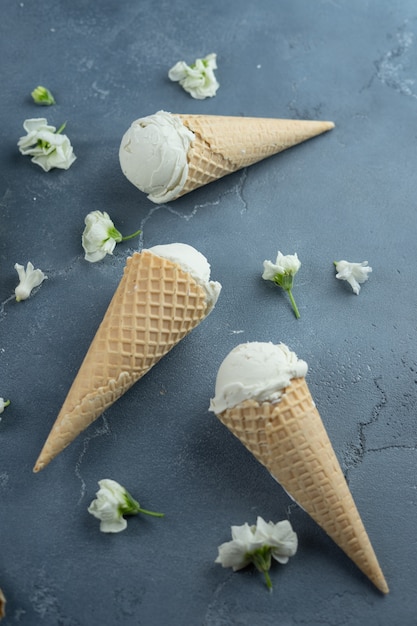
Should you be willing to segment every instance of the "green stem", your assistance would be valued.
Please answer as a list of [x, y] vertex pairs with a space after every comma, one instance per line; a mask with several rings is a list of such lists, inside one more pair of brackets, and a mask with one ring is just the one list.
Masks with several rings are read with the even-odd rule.
[[119, 507], [119, 512], [123, 515], [134, 515], [138, 513], [143, 513], [155, 517], [164, 517], [164, 514], [151, 511], [141, 508], [140, 504], [128, 493], [130, 492], [125, 491], [124, 495], [125, 503]]
[[6, 400], [8, 401], [4, 401], [4, 408], [10, 405], [10, 400]]
[[267, 588], [270, 590], [272, 590], [273, 587], [271, 579], [269, 573], [269, 571], [265, 570], [264, 571], [264, 575], [266, 583]]
[[297, 306], [293, 296], [292, 291], [291, 289], [288, 289], [287, 292], [289, 296], [292, 307], [296, 317], [298, 319], [300, 318], [300, 314]]
[[269, 574], [269, 570], [271, 566], [271, 548], [268, 546], [262, 546], [262, 547], [254, 551], [250, 556], [251, 559], [256, 568], [259, 572], [263, 572], [265, 579], [267, 587], [270, 591], [272, 588], [272, 582]]
[[138, 512], [149, 515], [155, 517], [164, 517], [165, 514], [163, 513], [153, 512], [139, 507]]
[[143, 231], [139, 230], [134, 233], [128, 236], [122, 237], [121, 241], [125, 241], [133, 238], [139, 235], [139, 234]]

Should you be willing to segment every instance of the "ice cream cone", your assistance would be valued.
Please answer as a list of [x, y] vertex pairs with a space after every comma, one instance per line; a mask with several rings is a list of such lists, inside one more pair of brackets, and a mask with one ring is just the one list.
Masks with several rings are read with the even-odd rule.
[[186, 335], [203, 320], [209, 311], [205, 291], [188, 272], [184, 272], [178, 264], [145, 250], [130, 257], [127, 261], [123, 276], [87, 353], [60, 412], [45, 443], [34, 468], [35, 473], [41, 470], [86, 428], [120, 397]]
[[334, 128], [334, 123], [327, 121], [315, 121], [207, 115], [188, 115], [178, 114], [184, 125], [195, 134], [195, 138], [188, 152], [188, 174], [185, 184], [178, 197], [217, 179], [262, 160]]
[[216, 415], [229, 429], [268, 470], [294, 500], [306, 511], [356, 564], [381, 592], [388, 593], [388, 587], [322, 421], [310, 394], [305, 378], [294, 378], [284, 390], [279, 402], [258, 402], [252, 399], [241, 402], [236, 406]]

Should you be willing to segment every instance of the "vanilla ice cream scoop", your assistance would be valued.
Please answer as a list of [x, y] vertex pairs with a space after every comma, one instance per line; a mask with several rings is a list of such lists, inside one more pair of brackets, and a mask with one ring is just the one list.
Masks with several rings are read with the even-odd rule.
[[184, 272], [189, 273], [196, 282], [205, 290], [207, 298], [207, 313], [212, 310], [216, 303], [221, 290], [221, 283], [214, 281], [210, 281], [210, 265], [204, 255], [188, 244], [180, 243], [170, 243], [172, 244], [159, 245], [153, 246], [147, 250], [153, 254], [167, 259], [172, 262], [178, 264]]
[[275, 345], [271, 342], [249, 342], [239, 345], [231, 351], [222, 363], [218, 371], [215, 389], [215, 396], [210, 403], [210, 411], [219, 414], [227, 409], [231, 408], [248, 399], [253, 399], [259, 402], [269, 401], [276, 402], [282, 397], [282, 390], [289, 385], [292, 378], [306, 377], [308, 368], [307, 363], [302, 360], [283, 343]]
[[122, 171], [129, 181], [142, 191], [146, 193], [151, 201], [158, 203], [168, 202], [176, 197], [181, 191], [188, 176], [188, 167], [187, 156], [190, 145], [194, 138], [194, 134], [184, 125], [179, 118], [164, 111], [160, 111], [152, 115], [134, 121], [124, 135], [122, 139], [119, 151], [119, 158]]

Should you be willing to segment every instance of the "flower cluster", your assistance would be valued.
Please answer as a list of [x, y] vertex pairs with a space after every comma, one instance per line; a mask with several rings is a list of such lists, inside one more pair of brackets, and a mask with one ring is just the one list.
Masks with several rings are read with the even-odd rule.
[[232, 541], [221, 544], [218, 549], [218, 556], [215, 561], [225, 567], [230, 567], [236, 572], [252, 563], [264, 575], [268, 589], [273, 588], [269, 573], [272, 559], [282, 564], [287, 563], [290, 556], [295, 555], [298, 545], [298, 539], [289, 521], [285, 520], [277, 523], [270, 522], [266, 523], [263, 518], [258, 516], [256, 525], [249, 526], [246, 522], [243, 526], [231, 526]]
[[212, 53], [201, 59], [196, 59], [195, 63], [191, 65], [187, 65], [183, 60], [178, 62], [168, 71], [168, 76], [171, 80], [179, 83], [187, 93], [196, 99], [204, 99], [208, 97], [213, 97], [220, 86], [214, 74], [214, 70], [217, 69], [216, 54]]
[[107, 533], [117, 533], [123, 531], [127, 526], [127, 522], [123, 516], [141, 513], [156, 517], [163, 517], [165, 514], [149, 511], [141, 508], [139, 504], [130, 494], [127, 490], [116, 481], [109, 479], [103, 479], [98, 482], [100, 488], [96, 495], [96, 499], [92, 501], [88, 508], [88, 512], [100, 520], [100, 531]]
[[61, 132], [65, 129], [65, 123], [57, 131], [54, 126], [50, 126], [45, 118], [33, 118], [25, 120], [23, 126], [27, 134], [19, 139], [18, 146], [21, 154], [32, 156], [31, 161], [40, 166], [46, 173], [54, 168], [58, 168], [66, 170], [71, 166], [76, 159], [69, 138]]

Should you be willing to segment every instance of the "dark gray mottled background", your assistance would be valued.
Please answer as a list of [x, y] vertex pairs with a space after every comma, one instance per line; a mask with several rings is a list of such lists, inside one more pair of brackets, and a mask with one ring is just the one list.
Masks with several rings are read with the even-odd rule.
[[[1, 83], [0, 199], [0, 396], [13, 400], [0, 422], [0, 585], [8, 598], [6, 626], [175, 625], [386, 626], [416, 624], [416, 369], [417, 246], [416, 223], [417, 4], [411, 0], [271, 0], [243, 1], [157, 0], [2, 0], [0, 34]], [[347, 558], [299, 508], [207, 409], [220, 362], [237, 343], [250, 340], [283, 341], [309, 363], [309, 384], [389, 584], [391, 594], [383, 598]], [[191, 243], [209, 258], [213, 278], [224, 285], [214, 313], [38, 476], [31, 469], [122, 273], [126, 257], [135, 249], [175, 241]], [[118, 164], [119, 141], [133, 119], [159, 111], [334, 120], [336, 129], [164, 206], [153, 205], [123, 177]], [[230, 524], [254, 523], [257, 514], [274, 521], [289, 518], [299, 536], [299, 551], [288, 565], [272, 567], [273, 594], [267, 592], [261, 576], [251, 568], [235, 574], [214, 564], [218, 545], [230, 538]], [[24, 118], [45, 116], [57, 128], [64, 121], [78, 159], [69, 170], [45, 173], [16, 150]], [[166, 512], [166, 519], [131, 518], [125, 533], [104, 536], [87, 508], [104, 476], [120, 481], [148, 508]], [[142, 239], [117, 245], [114, 256], [92, 265], [84, 261], [81, 240], [85, 214], [96, 209], [108, 212], [124, 235], [143, 227]], [[166, 75], [177, 60], [192, 61], [213, 51], [218, 55], [220, 89], [215, 98], [196, 102]], [[263, 259], [274, 259], [278, 248], [285, 254], [297, 252], [302, 262], [294, 292], [302, 315], [296, 321], [284, 293], [261, 279]], [[334, 276], [333, 260], [369, 261], [374, 270], [358, 297]], [[31, 299], [17, 304], [12, 297], [18, 280], [13, 265], [31, 261], [49, 277]], [[48, 86], [58, 98], [55, 108], [38, 108], [31, 101], [30, 92], [38, 83]]]

